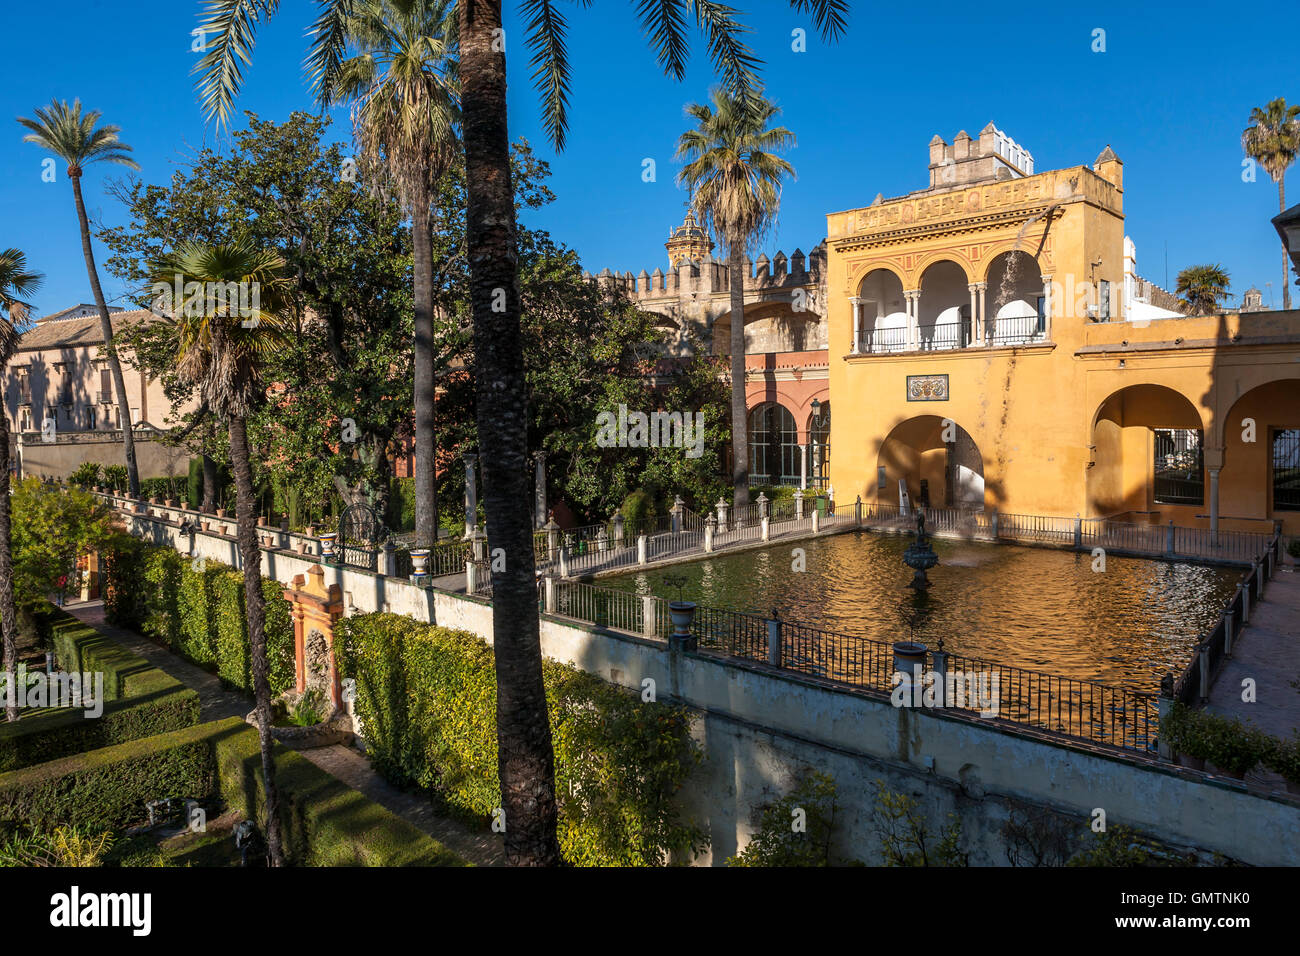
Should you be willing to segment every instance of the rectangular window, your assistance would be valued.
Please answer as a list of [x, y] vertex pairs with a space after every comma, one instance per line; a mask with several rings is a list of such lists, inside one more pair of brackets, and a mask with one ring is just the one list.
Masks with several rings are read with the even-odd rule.
[[97, 426], [96, 419], [96, 410], [93, 405], [88, 407], [88, 426], [89, 430], [95, 430]]
[[111, 384], [110, 372], [108, 368], [103, 368], [100, 372], [100, 402], [106, 404], [111, 402], [112, 389]]
[[1154, 501], [1160, 504], [1181, 504], [1202, 505], [1204, 501], [1204, 474], [1202, 452], [1202, 434], [1200, 430], [1182, 429], [1154, 429]]
[[1272, 471], [1273, 511], [1300, 511], [1300, 429], [1277, 429], [1272, 435]]

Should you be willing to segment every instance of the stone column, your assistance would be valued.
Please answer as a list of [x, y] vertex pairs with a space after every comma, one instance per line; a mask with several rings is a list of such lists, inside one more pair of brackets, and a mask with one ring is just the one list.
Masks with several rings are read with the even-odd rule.
[[1209, 468], [1210, 483], [1209, 500], [1211, 543], [1217, 545], [1217, 538], [1219, 523], [1219, 488], [1220, 468]]
[[801, 469], [800, 478], [800, 490], [806, 490], [807, 486], [808, 468], [808, 444], [799, 444]]
[[463, 454], [466, 475], [465, 494], [465, 539], [471, 539], [476, 529], [477, 509], [476, 470], [476, 454]]
[[1053, 305], [1051, 293], [1052, 274], [1042, 275], [1043, 284], [1044, 306], [1044, 341], [1048, 342], [1052, 341], [1052, 321]]
[[540, 450], [536, 453], [535, 480], [535, 527], [540, 528], [546, 524], [548, 515], [545, 463], [546, 452]]
[[912, 290], [905, 292], [907, 304], [907, 338], [906, 349], [911, 350], [919, 349], [919, 308], [920, 290]]
[[971, 347], [976, 346], [980, 340], [980, 318], [978, 312], [979, 305], [977, 296], [978, 290], [978, 283], [968, 283], [968, 289], [970, 296], [970, 325], [968, 339], [966, 346]]
[[976, 282], [978, 295], [980, 332], [978, 337], [981, 344], [991, 344], [992, 329], [988, 328], [987, 311], [987, 282]]
[[725, 499], [720, 498], [716, 505], [716, 509], [719, 527], [719, 530], [725, 531], [727, 527], [727, 523], [729, 506]]
[[861, 305], [863, 301], [860, 297], [854, 296], [849, 298], [852, 308], [852, 316], [851, 347], [850, 354], [860, 354]]
[[797, 490], [794, 495], [795, 509], [795, 520], [802, 520], [804, 516], [804, 503], [802, 490]]

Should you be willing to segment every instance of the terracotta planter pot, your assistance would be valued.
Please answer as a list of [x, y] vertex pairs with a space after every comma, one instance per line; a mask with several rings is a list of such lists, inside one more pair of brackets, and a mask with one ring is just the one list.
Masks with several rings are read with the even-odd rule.
[[201, 527], [204, 532], [208, 532], [211, 527], [211, 522], [207, 521], [201, 522]]
[[215, 513], [218, 518], [226, 517], [226, 512], [224, 508], [217, 508]]

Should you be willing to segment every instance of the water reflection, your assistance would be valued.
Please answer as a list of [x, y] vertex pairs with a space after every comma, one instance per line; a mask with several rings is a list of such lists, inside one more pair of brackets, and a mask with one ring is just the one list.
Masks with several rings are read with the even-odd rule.
[[[1106, 572], [1093, 572], [1091, 554], [932, 539], [942, 564], [930, 574], [933, 587], [920, 595], [905, 586], [912, 573], [900, 558], [911, 538], [875, 535], [863, 532], [798, 543], [806, 552], [806, 572], [793, 572], [790, 547], [727, 555], [673, 567], [672, 574], [686, 575], [685, 596], [703, 605], [768, 616], [777, 607], [783, 618], [880, 641], [915, 639], [935, 649], [941, 636], [946, 650], [969, 657], [1148, 691], [1157, 691], [1165, 671], [1179, 672], [1189, 661], [1199, 635], [1214, 624], [1242, 574], [1237, 570], [1107, 556]], [[676, 597], [675, 590], [663, 585], [663, 570], [600, 580], [601, 585]]]

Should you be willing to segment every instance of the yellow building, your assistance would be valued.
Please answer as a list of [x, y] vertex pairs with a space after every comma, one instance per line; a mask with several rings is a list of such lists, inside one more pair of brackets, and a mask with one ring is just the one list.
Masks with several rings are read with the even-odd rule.
[[1043, 515], [1094, 516], [1257, 531], [1279, 518], [1291, 535], [1300, 527], [1300, 312], [1254, 311], [1188, 317], [1167, 309], [1173, 298], [1136, 276], [1133, 248], [1124, 235], [1123, 164], [1108, 146], [1092, 165], [1035, 173], [1031, 155], [989, 123], [976, 140], [961, 132], [951, 144], [936, 136], [930, 145], [930, 184], [925, 190], [828, 216], [827, 255], [829, 391], [837, 413], [830, 477], [837, 501], [900, 502], [900, 481], [915, 502], [925, 478], [932, 505]]

